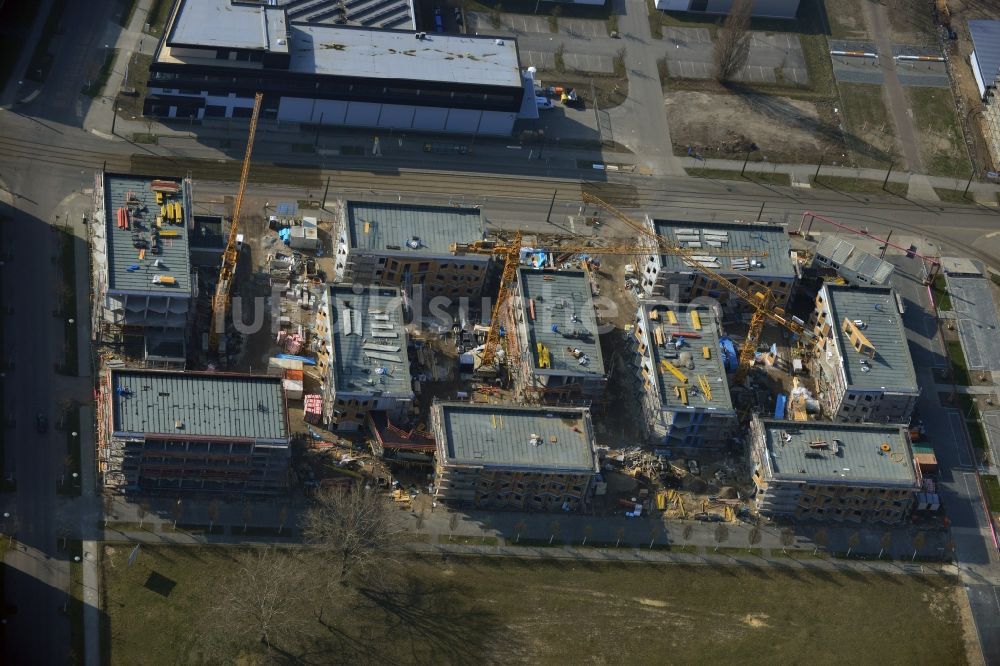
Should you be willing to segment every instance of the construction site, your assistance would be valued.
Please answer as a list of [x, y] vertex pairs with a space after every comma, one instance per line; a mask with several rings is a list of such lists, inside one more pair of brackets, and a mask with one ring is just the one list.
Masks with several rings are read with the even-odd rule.
[[[907, 438], [918, 390], [886, 263], [841, 240], [817, 239], [800, 230], [750, 222], [679, 222], [628, 213], [586, 192], [572, 224], [583, 233], [562, 235], [526, 229], [493, 230], [479, 209], [386, 202], [327, 200], [262, 201], [246, 188], [255, 126], [253, 122], [236, 197], [196, 203], [188, 179], [100, 176], [92, 237], [98, 345], [105, 367], [272, 378], [280, 385], [290, 450], [284, 487], [305, 492], [367, 480], [410, 507], [438, 501], [457, 507], [721, 520], [770, 516], [774, 502], [761, 502], [760, 462], [747, 435], [754, 417], [805, 424], [876, 423], [896, 425]], [[162, 488], [263, 493], [260, 483], [219, 483], [208, 459], [173, 469], [156, 453], [156, 483], [132, 472], [114, 444], [128, 438], [112, 415], [99, 427], [105, 484], [137, 494]], [[105, 406], [122, 397], [110, 379], [98, 393]], [[897, 520], [911, 509], [869, 513], [873, 520]], [[910, 454], [911, 486], [925, 482]], [[166, 435], [134, 433], [135, 441]], [[234, 436], [219, 422], [217, 437]], [[808, 476], [783, 483], [813, 484]]]

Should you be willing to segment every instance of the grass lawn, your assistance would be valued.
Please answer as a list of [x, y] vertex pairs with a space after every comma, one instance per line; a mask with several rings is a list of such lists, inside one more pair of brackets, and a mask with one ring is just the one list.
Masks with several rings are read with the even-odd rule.
[[954, 381], [956, 385], [968, 386], [972, 385], [971, 378], [966, 363], [960, 341], [954, 340], [952, 341], [946, 341], [946, 350], [953, 369]]
[[[308, 654], [307, 663], [507, 663], [511, 664], [662, 663], [667, 653], [671, 663], [799, 663], [806, 653], [812, 663], [962, 663], [964, 651], [954, 580], [945, 577], [792, 571], [715, 566], [603, 564], [451, 557], [446, 561], [407, 557], [390, 589], [359, 587], [343, 591], [343, 598], [326, 599], [322, 623], [305, 607], [300, 634], [278, 645], [289, 664]], [[145, 665], [199, 663], [197, 632], [213, 603], [213, 581], [233, 563], [234, 550], [215, 547], [143, 547], [134, 566], [126, 566], [129, 547], [106, 547], [103, 562], [107, 614], [105, 663]], [[901, 640], [888, 640], [888, 627], [921, 627]], [[632, 638], [611, 639], [611, 627]]]
[[945, 276], [939, 273], [935, 278], [932, 287], [934, 298], [937, 305], [937, 309], [941, 311], [952, 311], [952, 306], [950, 296], [946, 287], [946, 281]]
[[958, 116], [950, 88], [906, 87], [920, 144], [920, 153], [923, 160], [925, 169], [929, 174], [959, 178], [967, 178], [971, 172], [971, 166]]
[[980, 479], [985, 492], [987, 501], [991, 511], [995, 513], [1000, 513], [1000, 479], [995, 475], [980, 475]]
[[974, 203], [971, 197], [964, 195], [962, 191], [942, 188], [934, 188], [935, 193], [936, 193], [942, 202], [973, 205]]
[[147, 34], [157, 36], [161, 35], [170, 11], [174, 3], [169, 0], [152, 0], [147, 16], [146, 23], [149, 27]]
[[826, 188], [844, 192], [905, 196], [907, 192], [907, 183], [889, 181], [883, 190], [882, 181], [855, 178], [826, 176], [821, 173], [818, 179], [812, 177], [811, 182], [814, 187]]
[[[82, 563], [83, 551], [81, 542], [77, 540], [68, 540], [67, 544], [70, 570], [70, 591], [68, 603], [68, 614], [71, 626], [71, 639], [70, 662], [74, 664], [83, 664], [84, 660], [83, 578]], [[80, 563], [73, 561], [76, 556], [82, 558]]]
[[143, 103], [148, 91], [147, 83], [152, 56], [138, 53], [133, 55], [129, 67], [129, 78], [128, 87], [135, 89], [136, 95], [127, 95], [121, 94], [117, 96], [116, 103], [120, 119], [129, 120], [142, 118]]
[[689, 176], [700, 178], [707, 178], [727, 180], [746, 180], [759, 183], [784, 186], [790, 186], [791, 182], [789, 175], [784, 173], [774, 173], [754, 172], [748, 171], [742, 176], [739, 171], [719, 169], [699, 168], [688, 168], [686, 170]]
[[866, 84], [840, 83], [841, 112], [845, 123], [847, 142], [850, 149], [856, 153], [859, 161], [888, 168], [888, 162], [897, 157], [894, 129], [882, 96], [882, 86]]

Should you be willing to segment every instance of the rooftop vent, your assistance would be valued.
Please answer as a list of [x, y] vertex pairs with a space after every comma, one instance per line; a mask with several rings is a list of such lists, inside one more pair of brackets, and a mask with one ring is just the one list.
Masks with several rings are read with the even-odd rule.
[[184, 425], [182, 421], [180, 420], [175, 420], [175, 424], [174, 425], [175, 429], [180, 430], [184, 429]]

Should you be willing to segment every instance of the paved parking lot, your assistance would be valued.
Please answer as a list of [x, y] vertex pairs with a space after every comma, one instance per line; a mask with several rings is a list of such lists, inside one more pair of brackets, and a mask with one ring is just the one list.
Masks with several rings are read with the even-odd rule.
[[[520, 52], [522, 66], [532, 66], [541, 69], [546, 69], [550, 70], [554, 68], [554, 54], [528, 50], [524, 50]], [[564, 53], [564, 61], [566, 61], [566, 57]]]
[[562, 34], [585, 39], [598, 38], [608, 38], [607, 24], [603, 21], [592, 19], [568, 18], [560, 18], [558, 21], [558, 32]]
[[[784, 33], [769, 34], [754, 32], [751, 37], [749, 61], [737, 78], [744, 81], [775, 83], [780, 75], [785, 82], [797, 84], [808, 84], [808, 73], [798, 36]], [[665, 54], [668, 70], [672, 76], [683, 78], [711, 78], [714, 72], [713, 47], [709, 31], [704, 28], [685, 28], [669, 27], [664, 30]]]
[[[548, 17], [543, 16], [501, 13], [501, 27], [494, 28], [489, 14], [478, 12], [467, 12], [468, 31], [475, 33], [517, 36], [530, 33], [551, 34]], [[562, 17], [557, 21], [558, 33], [584, 40], [609, 38], [606, 22], [601, 20]]]
[[973, 371], [985, 370], [990, 371], [1000, 370], [1000, 326], [989, 283], [985, 278], [975, 277], [959, 277], [947, 276], [947, 286], [958, 325], [961, 341], [968, 368]]
[[[566, 67], [584, 72], [613, 73], [614, 69], [613, 59], [609, 56], [573, 53], [563, 53], [563, 59]], [[533, 66], [539, 69], [553, 70], [555, 66], [555, 60], [554, 53], [531, 50], [520, 51], [522, 65]]]
[[[896, 71], [901, 85], [906, 86], [940, 87], [945, 88], [950, 86], [946, 64], [942, 62], [896, 60]], [[850, 56], [830, 56], [834, 73], [838, 81], [849, 83], [863, 83], [879, 85], [884, 84], [884, 78], [877, 58]], [[857, 51], [871, 53], [877, 53], [875, 45], [869, 42], [829, 40], [830, 51]], [[940, 56], [939, 48], [901, 45], [892, 45], [893, 55], [921, 55]]]

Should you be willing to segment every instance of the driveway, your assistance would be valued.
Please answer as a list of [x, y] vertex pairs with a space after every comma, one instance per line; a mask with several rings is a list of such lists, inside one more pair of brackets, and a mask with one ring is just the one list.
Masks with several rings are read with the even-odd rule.
[[[809, 82], [808, 72], [798, 36], [788, 33], [776, 33], [752, 32], [748, 63], [736, 77], [742, 81], [776, 83], [780, 74], [783, 81], [803, 85]], [[669, 27], [664, 30], [665, 49], [662, 57], [666, 57], [668, 70], [673, 77], [711, 79], [714, 75], [714, 44], [707, 28], [689, 28]]]

